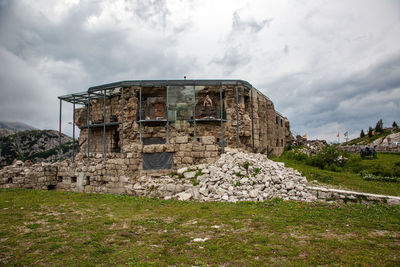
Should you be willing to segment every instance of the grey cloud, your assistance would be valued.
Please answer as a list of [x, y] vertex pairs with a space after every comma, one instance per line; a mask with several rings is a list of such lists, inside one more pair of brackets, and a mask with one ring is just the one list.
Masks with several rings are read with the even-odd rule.
[[134, 16], [138, 17], [138, 18], [146, 23], [149, 23], [154, 26], [159, 26], [165, 28], [167, 24], [167, 18], [170, 12], [167, 6], [166, 0], [156, 0], [144, 1], [139, 0], [135, 1], [125, 1], [126, 5], [126, 10], [132, 12]]
[[211, 64], [215, 64], [224, 66], [224, 71], [226, 74], [230, 74], [238, 68], [247, 64], [251, 61], [251, 56], [246, 53], [244, 53], [241, 49], [234, 47], [228, 47], [225, 51], [223, 57], [218, 59], [211, 60]]
[[288, 45], [285, 45], [283, 51], [286, 56], [289, 52], [289, 48]]
[[330, 80], [326, 79], [321, 80], [310, 83], [308, 81], [313, 76], [303, 73], [285, 76], [269, 84], [265, 84], [263, 87], [274, 88], [275, 90], [265, 92], [274, 99], [279, 99], [277, 108], [290, 118], [288, 119], [293, 122], [292, 126], [300, 132], [311, 132], [311, 135], [318, 136], [319, 132], [313, 132], [312, 129], [316, 129], [323, 125], [334, 122], [346, 129], [355, 131], [366, 127], [373, 123], [370, 118], [382, 119], [390, 121], [399, 120], [398, 115], [400, 112], [400, 80], [400, 53], [384, 59], [372, 66], [361, 71], [339, 76], [333, 76]]
[[[0, 120], [18, 120], [42, 128], [57, 128], [58, 95], [82, 91], [91, 86], [120, 80], [135, 79], [170, 79], [179, 78], [189, 74], [196, 68], [196, 59], [189, 57], [181, 58], [173, 48], [176, 41], [174, 34], [158, 36], [155, 32], [153, 36], [144, 38], [138, 35], [130, 29], [118, 28], [107, 28], [91, 31], [86, 29], [85, 24], [90, 16], [97, 15], [101, 12], [99, 5], [88, 3], [81, 3], [70, 10], [62, 21], [54, 24], [38, 13], [28, 11], [29, 7], [10, 1], [0, 7], [0, 58], [5, 66], [0, 73], [0, 82], [4, 96], [0, 100], [1, 111]], [[155, 1], [155, 5], [160, 5], [147, 12], [150, 18], [148, 22], [151, 28], [152, 19], [165, 3], [161, 1]], [[163, 18], [167, 13], [160, 11]]]
[[233, 14], [232, 23], [232, 27], [233, 31], [241, 31], [249, 29], [251, 32], [255, 32], [256, 33], [262, 30], [265, 26], [269, 27], [271, 22], [272, 22], [272, 19], [266, 19], [259, 22], [253, 19], [243, 20], [240, 16], [237, 10]]

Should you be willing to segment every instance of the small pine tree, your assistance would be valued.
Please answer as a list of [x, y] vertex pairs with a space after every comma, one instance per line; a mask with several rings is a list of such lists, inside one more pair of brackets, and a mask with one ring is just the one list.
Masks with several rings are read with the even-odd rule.
[[360, 135], [361, 139], [362, 138], [366, 135], [365, 134], [362, 128]]
[[370, 137], [370, 139], [373, 135], [373, 131], [372, 127], [369, 127], [368, 133], [368, 137]]
[[392, 125], [393, 129], [398, 129], [398, 126], [396, 122], [394, 121]]
[[383, 122], [381, 118], [376, 124], [375, 129], [376, 132], [383, 132]]

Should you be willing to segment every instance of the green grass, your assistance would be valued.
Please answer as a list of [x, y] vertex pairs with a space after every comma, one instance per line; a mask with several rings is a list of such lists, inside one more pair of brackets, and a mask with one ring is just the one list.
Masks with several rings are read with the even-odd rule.
[[343, 167], [335, 167], [334, 171], [327, 169], [322, 170], [320, 168], [307, 165], [303, 159], [297, 160], [289, 157], [286, 151], [280, 158], [275, 157], [274, 160], [284, 162], [285, 166], [293, 168], [301, 172], [306, 177], [309, 182], [316, 180], [321, 183], [323, 183], [340, 188], [370, 193], [400, 196], [400, 183], [396, 183], [384, 181], [370, 181], [364, 180], [360, 174], [362, 172], [367, 172], [376, 175], [387, 177], [396, 177], [400, 176], [400, 153], [378, 153], [377, 158], [369, 157], [362, 159], [358, 154], [348, 155], [349, 160], [347, 162]]
[[[166, 201], [117, 195], [72, 193], [68, 192], [24, 190], [0, 190], [0, 265], [69, 266], [85, 265], [90, 266], [100, 265], [163, 266], [173, 265], [182, 266], [213, 266], [230, 265], [234, 266], [287, 265], [293, 266], [324, 265], [398, 266], [400, 262], [400, 206], [288, 202], [273, 200], [265, 202], [217, 203], [183, 202], [172, 200]], [[204, 238], [205, 242], [195, 242], [194, 238]]]

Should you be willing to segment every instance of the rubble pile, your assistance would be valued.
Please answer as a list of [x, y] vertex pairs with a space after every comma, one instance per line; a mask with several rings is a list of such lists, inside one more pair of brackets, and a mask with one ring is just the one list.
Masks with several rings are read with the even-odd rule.
[[143, 176], [139, 178], [133, 188], [136, 194], [151, 196], [167, 199], [175, 198], [181, 200], [220, 201], [227, 201], [231, 202], [242, 201], [264, 201], [275, 197], [287, 200], [293, 200], [312, 201], [316, 199], [307, 189], [307, 180], [297, 171], [290, 168], [286, 168], [283, 163], [276, 162], [269, 160], [264, 154], [254, 154], [242, 152], [235, 149], [227, 149], [226, 153], [221, 155], [220, 159], [213, 164], [202, 164], [190, 167], [181, 168], [176, 173], [172, 173], [167, 176], [162, 176], [157, 179], [149, 179]]

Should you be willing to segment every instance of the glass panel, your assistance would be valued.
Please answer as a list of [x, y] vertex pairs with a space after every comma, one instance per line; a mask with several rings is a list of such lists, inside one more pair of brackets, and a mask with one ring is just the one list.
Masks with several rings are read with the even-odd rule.
[[220, 91], [219, 86], [217, 87], [195, 86], [196, 98], [196, 120], [219, 120], [221, 115], [220, 111], [221, 107], [220, 102]]
[[165, 87], [141, 87], [140, 104], [140, 108], [137, 119], [140, 121], [140, 139], [142, 143], [144, 139], [154, 138], [158, 138], [166, 140], [166, 124], [167, 120], [166, 103], [166, 91]]
[[194, 119], [194, 86], [167, 86], [168, 94], [168, 107], [167, 111], [168, 115], [168, 120], [172, 123], [186, 123], [190, 120]]
[[161, 88], [154, 87], [146, 88], [142, 88], [141, 107], [142, 109], [141, 120], [148, 121], [161, 121], [166, 120], [166, 110], [165, 108], [166, 104], [166, 100], [165, 89]]

